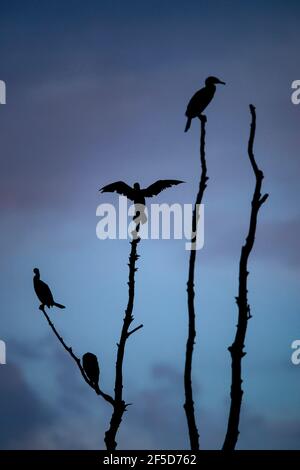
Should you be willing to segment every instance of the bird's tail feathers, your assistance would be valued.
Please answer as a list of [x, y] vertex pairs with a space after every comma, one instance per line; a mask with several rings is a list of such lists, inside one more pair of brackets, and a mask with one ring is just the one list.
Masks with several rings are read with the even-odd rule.
[[184, 132], [187, 132], [189, 129], [190, 128], [192, 119], [189, 117], [188, 116], [186, 126]]
[[66, 307], [64, 305], [54, 302], [53, 305], [54, 306], [61, 309], [64, 309]]

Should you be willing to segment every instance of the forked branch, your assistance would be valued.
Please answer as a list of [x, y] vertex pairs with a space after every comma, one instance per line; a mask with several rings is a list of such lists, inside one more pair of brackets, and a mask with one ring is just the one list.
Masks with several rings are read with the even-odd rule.
[[253, 149], [256, 127], [256, 114], [254, 105], [250, 105], [251, 121], [251, 125], [248, 146], [248, 154], [250, 161], [256, 180], [252, 201], [249, 228], [245, 243], [241, 250], [239, 269], [239, 291], [236, 300], [238, 308], [238, 321], [235, 339], [232, 345], [228, 348], [230, 352], [231, 356], [232, 379], [231, 384], [231, 402], [226, 436], [223, 446], [223, 450], [230, 451], [234, 450], [238, 439], [240, 414], [243, 393], [242, 386], [242, 359], [245, 355], [244, 346], [248, 322], [251, 317], [247, 294], [248, 264], [248, 260], [254, 244], [256, 232], [258, 213], [261, 206], [268, 199], [268, 194], [261, 195], [262, 182], [264, 177], [263, 173], [259, 168], [255, 159]]

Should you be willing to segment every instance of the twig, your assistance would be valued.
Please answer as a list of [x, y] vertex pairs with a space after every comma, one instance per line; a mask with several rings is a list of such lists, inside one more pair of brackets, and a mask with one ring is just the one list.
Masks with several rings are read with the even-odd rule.
[[199, 217], [199, 209], [207, 184], [207, 169], [205, 155], [205, 132], [206, 116], [200, 115], [201, 128], [200, 137], [200, 151], [201, 173], [198, 191], [193, 211], [192, 226], [192, 236], [191, 241], [193, 246], [191, 248], [189, 263], [189, 270], [187, 286], [188, 302], [188, 336], [186, 346], [186, 353], [184, 377], [185, 397], [185, 402], [184, 407], [186, 415], [188, 426], [191, 450], [199, 450], [199, 435], [196, 423], [193, 397], [192, 380], [192, 360], [196, 334], [195, 321], [195, 312], [194, 299], [195, 295], [194, 286], [195, 262], [196, 262], [197, 229]]
[[44, 304], [43, 306], [42, 304], [39, 308], [43, 313], [49, 325], [57, 338], [64, 348], [70, 355], [77, 365], [85, 382], [99, 395], [103, 398], [113, 406], [114, 406], [114, 402], [113, 398], [109, 395], [105, 393], [99, 388], [94, 385], [88, 378], [81, 364], [80, 358], [75, 355], [71, 347], [68, 347], [65, 342], [63, 338], [60, 336], [45, 310]]
[[231, 355], [232, 380], [231, 385], [231, 403], [228, 421], [227, 432], [223, 446], [223, 450], [228, 451], [234, 450], [238, 439], [240, 414], [243, 393], [242, 386], [242, 359], [245, 355], [244, 346], [248, 322], [251, 317], [250, 310], [247, 297], [248, 259], [253, 247], [255, 239], [258, 213], [261, 206], [268, 199], [268, 194], [261, 195], [260, 193], [264, 176], [263, 172], [258, 167], [254, 156], [253, 149], [256, 127], [256, 115], [254, 106], [250, 104], [251, 124], [248, 146], [248, 154], [250, 161], [256, 180], [252, 201], [249, 229], [246, 241], [241, 250], [239, 269], [239, 292], [236, 301], [238, 308], [238, 321], [236, 335], [233, 343], [228, 349]]
[[[132, 312], [133, 312], [135, 285], [135, 273], [137, 269], [135, 266], [138, 259], [137, 248], [140, 239], [137, 235], [131, 242], [131, 248], [128, 265], [129, 267], [128, 295], [128, 302], [123, 321], [123, 325], [118, 346], [116, 365], [114, 404], [109, 428], [105, 434], [105, 442], [108, 450], [115, 450], [117, 446], [116, 437], [119, 427], [122, 421], [123, 415], [128, 405], [123, 399], [123, 364], [126, 342], [130, 335], [144, 326], [141, 325], [129, 332], [129, 328], [133, 320]], [[139, 223], [136, 227], [136, 235], [138, 234], [139, 228]]]
[[143, 327], [143, 324], [140, 325], [127, 333], [127, 337], [131, 336], [131, 335]]

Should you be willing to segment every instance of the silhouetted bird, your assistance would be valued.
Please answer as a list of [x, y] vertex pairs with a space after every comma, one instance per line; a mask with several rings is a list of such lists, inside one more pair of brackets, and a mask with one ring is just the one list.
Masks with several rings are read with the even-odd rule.
[[82, 360], [83, 368], [87, 376], [91, 382], [94, 386], [96, 391], [99, 395], [100, 392], [99, 385], [99, 377], [100, 373], [99, 366], [97, 358], [97, 356], [92, 353], [88, 352], [83, 355]]
[[192, 119], [196, 117], [199, 117], [206, 108], [211, 101], [214, 96], [216, 89], [216, 84], [221, 84], [225, 85], [225, 82], [222, 81], [215, 77], [211, 76], [205, 80], [205, 87], [204, 87], [196, 92], [191, 99], [188, 104], [187, 109], [185, 114], [187, 118], [187, 124], [186, 122], [185, 132], [187, 132], [190, 127]]
[[[146, 204], [145, 199], [147, 197], [152, 197], [158, 195], [162, 191], [175, 185], [183, 183], [183, 181], [177, 180], [159, 180], [142, 190], [139, 183], [134, 183], [133, 188], [128, 185], [124, 182], [120, 181], [107, 185], [100, 189], [101, 192], [116, 192], [127, 197], [128, 199], [132, 200], [137, 207], [137, 211], [134, 217], [139, 216], [142, 224], [147, 222], [147, 218], [143, 210]], [[142, 214], [139, 214], [140, 210], [142, 210]]]
[[54, 306], [64, 310], [65, 306], [54, 301], [53, 296], [49, 287], [47, 284], [40, 280], [40, 274], [39, 269], [35, 268], [33, 271], [35, 274], [33, 279], [34, 289], [36, 294], [38, 298], [42, 304], [41, 307], [47, 306], [49, 308]]

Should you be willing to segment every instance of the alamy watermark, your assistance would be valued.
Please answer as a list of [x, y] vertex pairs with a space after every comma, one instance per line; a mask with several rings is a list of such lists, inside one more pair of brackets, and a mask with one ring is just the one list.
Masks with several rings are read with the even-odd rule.
[[291, 100], [294, 105], [296, 105], [300, 104], [300, 80], [294, 80], [291, 85], [291, 88], [296, 91], [293, 91], [291, 96]]
[[[300, 365], [300, 340], [294, 340], [291, 345], [291, 348], [294, 350], [291, 355], [291, 362], [295, 365]], [[291, 96], [291, 100], [294, 105], [299, 105], [300, 103], [300, 80], [294, 80], [291, 85], [291, 88], [294, 90]]]
[[300, 340], [294, 340], [291, 345], [291, 348], [294, 349], [294, 350], [291, 356], [291, 360], [294, 365], [299, 365], [300, 363]]
[[0, 104], [6, 104], [6, 83], [2, 80], [0, 80]]
[[96, 235], [101, 240], [109, 239], [113, 240], [118, 239], [131, 239], [135, 237], [137, 224], [139, 224], [139, 230], [138, 235], [141, 239], [186, 240], [185, 247], [186, 250], [198, 250], [204, 247], [204, 205], [200, 204], [197, 208], [198, 217], [197, 232], [197, 236], [191, 232], [192, 228], [193, 208], [193, 204], [181, 204], [177, 203], [171, 204], [149, 204], [147, 209], [144, 205], [136, 204], [131, 204], [128, 208], [128, 199], [124, 196], [119, 196], [118, 208], [111, 204], [103, 203], [98, 206], [96, 212], [96, 216], [101, 218], [96, 227]]
[[0, 366], [2, 363], [2, 365], [6, 364], [6, 343], [2, 340], [0, 340]]

